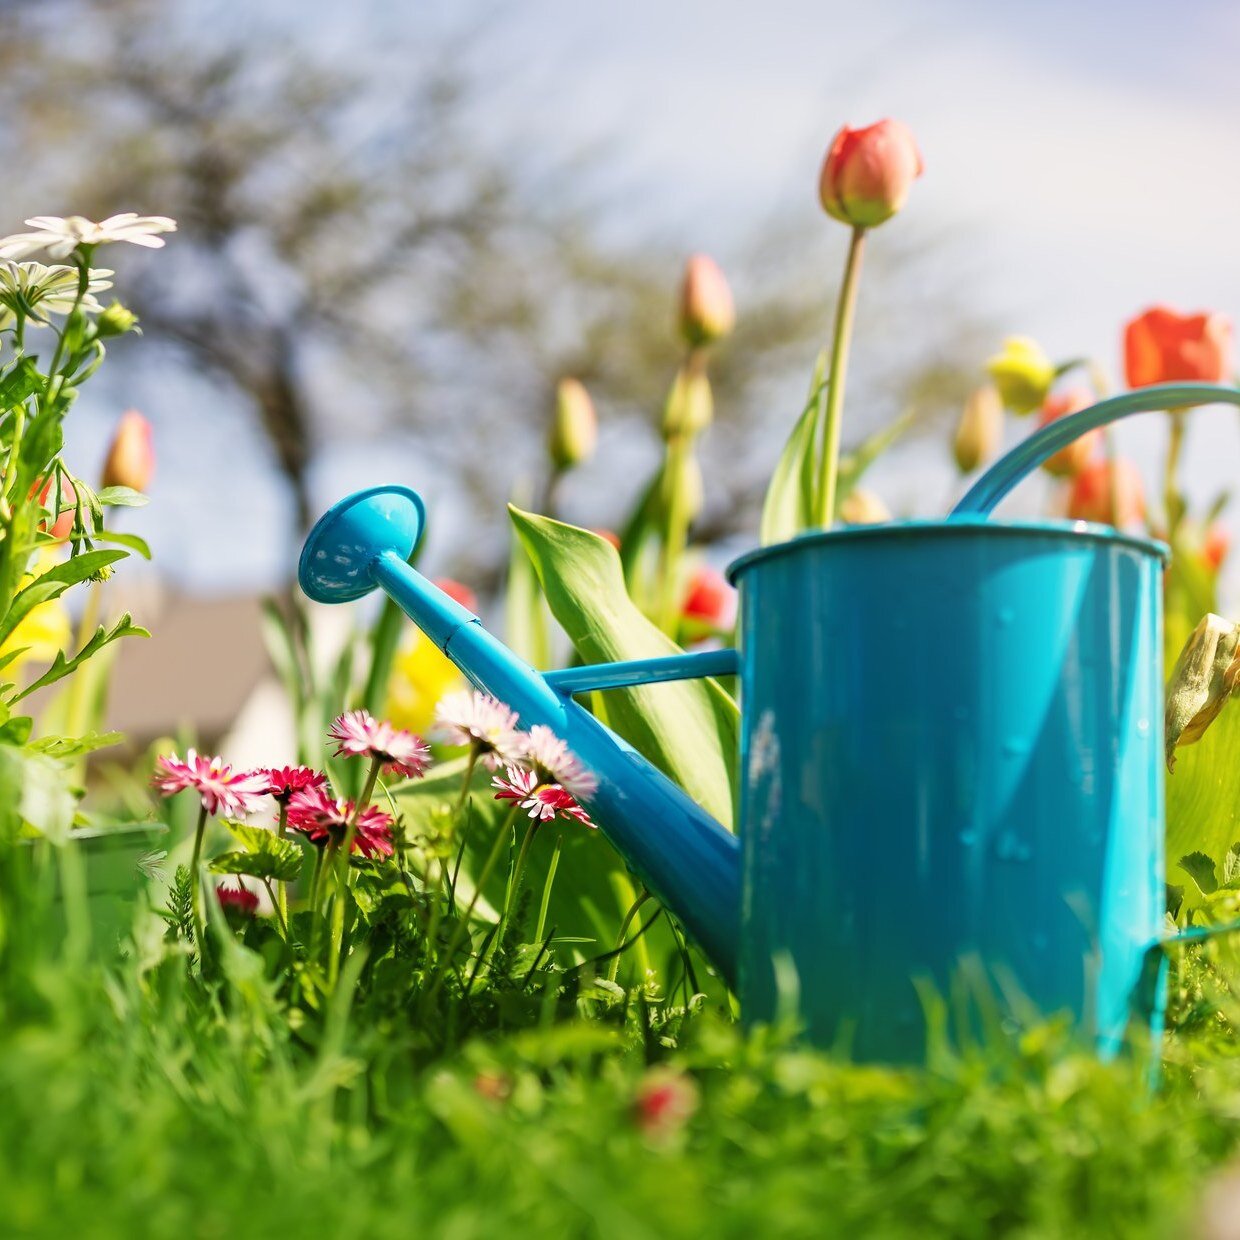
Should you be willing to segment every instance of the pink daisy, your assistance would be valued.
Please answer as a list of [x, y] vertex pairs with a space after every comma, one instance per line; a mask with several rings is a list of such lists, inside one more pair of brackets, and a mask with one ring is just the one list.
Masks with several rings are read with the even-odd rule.
[[216, 888], [216, 895], [226, 914], [230, 912], [235, 912], [247, 917], [256, 915], [259, 905], [258, 895], [238, 882], [237, 886], [231, 887], [225, 884], [219, 884]]
[[529, 817], [544, 822], [559, 817], [576, 821], [590, 827], [594, 825], [585, 811], [570, 792], [561, 785], [540, 783], [538, 776], [531, 771], [510, 765], [506, 770], [506, 777], [495, 776], [492, 782], [496, 790], [494, 799], [513, 802], [528, 812]]
[[323, 788], [327, 785], [325, 774], [311, 768], [303, 766], [286, 767], [280, 768], [270, 768], [263, 772], [269, 778], [268, 794], [281, 804], [287, 805], [293, 796], [299, 792]]
[[597, 789], [597, 780], [568, 748], [567, 744], [545, 725], [536, 725], [529, 730], [524, 761], [539, 778], [540, 782], [561, 785], [577, 799], [590, 799]]
[[386, 721], [378, 721], [366, 710], [361, 709], [343, 713], [333, 723], [327, 735], [337, 744], [336, 756], [364, 756], [381, 760], [385, 768], [408, 778], [416, 778], [423, 775], [429, 763], [430, 755], [428, 748], [419, 737], [409, 732], [398, 729]]
[[190, 787], [197, 792], [204, 810], [211, 815], [221, 814], [228, 817], [242, 816], [257, 809], [268, 788], [268, 778], [265, 772], [235, 771], [218, 757], [205, 757], [189, 749], [183, 762], [176, 754], [159, 756], [153, 785], [163, 796], [170, 797]]
[[518, 729], [518, 715], [505, 704], [490, 696], [476, 691], [466, 690], [446, 695], [437, 705], [432, 739], [451, 746], [470, 746], [474, 754], [493, 772], [500, 766], [517, 762], [525, 755], [526, 739]]
[[[342, 843], [355, 808], [355, 802], [330, 797], [322, 788], [296, 793], [289, 804], [288, 823], [290, 828], [304, 834], [313, 844]], [[352, 849], [368, 858], [378, 854], [389, 856], [395, 851], [391, 837], [393, 822], [392, 817], [371, 805], [358, 815]]]

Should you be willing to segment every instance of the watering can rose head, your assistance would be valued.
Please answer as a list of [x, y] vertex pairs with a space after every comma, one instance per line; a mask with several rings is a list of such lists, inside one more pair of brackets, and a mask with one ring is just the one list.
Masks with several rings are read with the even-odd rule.
[[821, 171], [819, 189], [822, 206], [829, 215], [856, 228], [869, 228], [882, 224], [896, 214], [905, 204], [913, 182], [924, 170], [923, 161], [912, 132], [898, 120], [886, 119], [861, 129], [841, 128], [831, 143]]

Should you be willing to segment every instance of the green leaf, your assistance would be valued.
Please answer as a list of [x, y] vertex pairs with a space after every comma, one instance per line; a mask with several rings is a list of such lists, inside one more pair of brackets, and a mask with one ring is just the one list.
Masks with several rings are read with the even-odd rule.
[[[510, 507], [510, 516], [531, 558], [552, 613], [586, 663], [652, 658], [680, 653], [680, 648], [640, 612], [626, 593], [619, 556], [606, 540], [588, 531]], [[739, 713], [732, 699], [713, 679], [687, 681], [614, 690], [605, 695], [608, 723], [727, 827], [731, 827]]]
[[63, 651], [58, 651], [49, 669], [14, 697], [11, 701], [16, 702], [40, 688], [55, 682], [70, 674], [107, 645], [126, 636], [150, 637], [149, 631], [133, 624], [130, 614], [124, 614], [109, 631], [101, 625], [77, 654], [67, 660]]
[[149, 499], [145, 494], [128, 487], [115, 486], [103, 488], [97, 492], [97, 498], [100, 505], [118, 507], [140, 507], [149, 504]]
[[1178, 751], [1175, 769], [1166, 779], [1167, 819], [1167, 856], [1172, 857], [1199, 852], [1212, 857], [1223, 857], [1240, 833], [1240, 709], [1224, 710], [1199, 742]]
[[298, 878], [303, 862], [303, 851], [295, 841], [287, 837], [282, 838], [269, 829], [225, 819], [224, 825], [242, 846], [240, 850], [227, 852], [211, 860], [210, 868], [215, 872], [288, 882]]
[[508, 645], [517, 655], [536, 668], [545, 668], [551, 665], [550, 644], [546, 608], [532, 561], [514, 530], [512, 536], [505, 596], [505, 638]]
[[153, 557], [148, 543], [136, 534], [104, 530], [100, 530], [93, 535], [96, 541], [113, 544], [125, 547], [135, 552], [148, 561]]
[[8, 637], [20, 622], [34, 607], [57, 597], [72, 585], [91, 577], [104, 568], [126, 557], [126, 551], [97, 550], [81, 554], [42, 574], [16, 594], [8, 611], [0, 622], [0, 645]]
[[36, 358], [28, 356], [22, 356], [0, 378], [0, 412], [7, 412], [15, 408], [33, 395], [44, 389], [46, 381], [39, 371]]
[[41, 738], [29, 743], [28, 749], [34, 752], [43, 753], [56, 758], [67, 759], [76, 758], [120, 743], [125, 739], [123, 733], [115, 731], [100, 734], [92, 731], [80, 737], [67, 737], [57, 736]]
[[26, 750], [21, 752], [21, 779], [20, 814], [22, 819], [47, 839], [55, 843], [64, 843], [68, 838], [76, 809], [77, 797], [70, 784], [69, 774], [60, 761], [47, 755]]
[[760, 539], [763, 546], [786, 541], [814, 525], [814, 495], [818, 452], [820, 403], [826, 382], [827, 355], [825, 351], [818, 356], [804, 407], [784, 448], [767, 489], [760, 524]]
[[1240, 878], [1240, 842], [1235, 842], [1228, 851], [1223, 861], [1223, 886], [1232, 887]]
[[1197, 852], [1179, 858], [1178, 866], [1192, 879], [1194, 884], [1202, 895], [1209, 895], [1218, 890], [1215, 865], [1211, 858], [1203, 853]]

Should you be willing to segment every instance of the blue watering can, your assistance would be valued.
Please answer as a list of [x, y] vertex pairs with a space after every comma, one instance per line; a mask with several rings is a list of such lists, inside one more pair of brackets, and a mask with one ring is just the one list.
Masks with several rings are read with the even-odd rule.
[[[1184, 383], [1143, 389], [1095, 405], [1037, 431], [985, 473], [947, 518], [815, 532], [743, 555], [729, 571], [740, 592], [739, 649], [545, 672], [534, 671], [406, 562], [420, 539], [425, 511], [417, 493], [395, 485], [360, 491], [330, 508], [306, 540], [299, 566], [300, 586], [316, 602], [346, 602], [381, 587], [474, 684], [562, 737], [599, 779], [590, 812], [628, 864], [677, 917], [737, 991], [747, 1021], [771, 1019], [791, 975], [807, 1035], [819, 1044], [846, 1044], [858, 1058], [910, 1062], [925, 1053], [922, 981], [946, 991], [962, 961], [976, 960], [1001, 989], [1046, 1014], [1067, 1010], [1105, 1055], [1118, 1049], [1136, 1003], [1155, 1036], [1161, 1029], [1165, 896], [1163, 760], [1162, 579], [1166, 546], [1083, 521], [988, 521], [990, 511], [1020, 479], [1081, 434], [1128, 414], [1240, 400], [1239, 390]], [[739, 835], [729, 833], [637, 752], [573, 700], [577, 693], [693, 677], [740, 675], [742, 722]]]

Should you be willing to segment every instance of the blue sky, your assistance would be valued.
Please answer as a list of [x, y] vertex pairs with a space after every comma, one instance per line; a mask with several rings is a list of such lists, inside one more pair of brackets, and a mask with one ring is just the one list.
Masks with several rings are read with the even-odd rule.
[[[475, 51], [493, 92], [476, 119], [483, 138], [517, 157], [551, 162], [592, 145], [603, 171], [596, 194], [611, 229], [653, 232], [726, 261], [741, 237], [767, 219], [799, 212], [816, 220], [815, 178], [823, 150], [838, 124], [898, 116], [916, 131], [927, 165], [905, 215], [888, 226], [948, 230], [965, 253], [962, 295], [990, 313], [997, 331], [1031, 333], [1057, 358], [1090, 353], [1116, 372], [1121, 321], [1154, 300], [1240, 315], [1240, 74], [1240, 6], [1226, 4], [1066, 3], [893, 2], [853, 4], [803, 0], [634, 0], [607, 6], [548, 0], [479, 5], [439, 0], [421, 5], [318, 5], [315, 38], [335, 55], [380, 30], [396, 61], [416, 54], [428, 27], [474, 14], [484, 35]], [[155, 509], [138, 520], [175, 542], [176, 557], [204, 586], [253, 585], [277, 571], [286, 549], [278, 534], [282, 509], [276, 499], [239, 547], [233, 531], [213, 533], [200, 515], [205, 488], [193, 439], [167, 425]], [[1240, 426], [1230, 412], [1208, 411], [1196, 417], [1186, 465], [1205, 490], [1226, 485], [1240, 465]], [[899, 508], [921, 495], [938, 504], [951, 480], [945, 451], [922, 443], [882, 466], [875, 479]], [[369, 478], [370, 447], [337, 452], [315, 478], [324, 503]], [[1151, 419], [1123, 428], [1120, 443], [1152, 469], [1162, 427]], [[246, 18], [271, 30], [305, 19], [306, 0], [267, 0]], [[88, 432], [100, 444], [107, 429], [95, 418]]]

